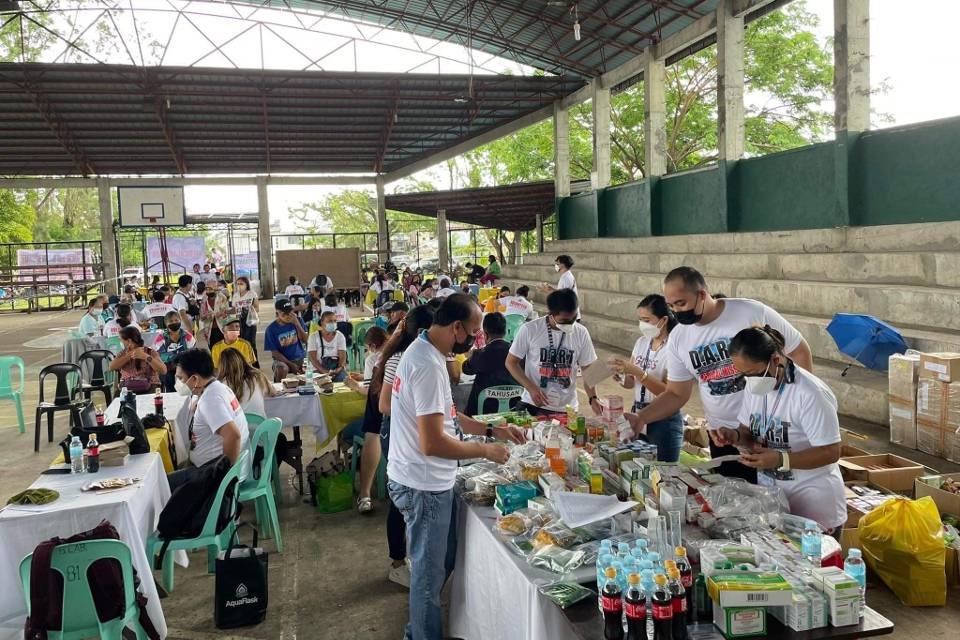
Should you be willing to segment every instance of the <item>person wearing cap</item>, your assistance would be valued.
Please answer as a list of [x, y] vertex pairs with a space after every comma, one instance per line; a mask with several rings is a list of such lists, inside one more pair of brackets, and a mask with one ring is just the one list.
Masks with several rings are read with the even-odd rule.
[[239, 317], [231, 316], [226, 319], [224, 323], [224, 339], [213, 346], [211, 350], [211, 354], [215, 367], [219, 367], [221, 354], [227, 349], [236, 349], [244, 358], [247, 363], [254, 366], [256, 362], [256, 357], [252, 345], [246, 340], [240, 337], [241, 329]]
[[386, 309], [387, 315], [388, 326], [394, 326], [404, 319], [409, 311], [409, 305], [405, 302], [399, 301], [395, 301]]
[[274, 380], [278, 382], [289, 374], [297, 375], [304, 372], [303, 364], [306, 353], [303, 346], [308, 340], [307, 335], [289, 300], [278, 300], [275, 304], [277, 319], [269, 325], [265, 331], [264, 340], [264, 349], [271, 352], [273, 359]]

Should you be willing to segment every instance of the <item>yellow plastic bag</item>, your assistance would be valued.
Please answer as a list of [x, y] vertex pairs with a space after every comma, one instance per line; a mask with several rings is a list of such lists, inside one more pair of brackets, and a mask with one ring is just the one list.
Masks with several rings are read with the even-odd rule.
[[858, 528], [861, 547], [869, 568], [879, 576], [907, 606], [943, 606], [946, 599], [945, 554], [940, 516], [936, 505], [929, 496], [916, 500], [895, 497], [860, 519]]

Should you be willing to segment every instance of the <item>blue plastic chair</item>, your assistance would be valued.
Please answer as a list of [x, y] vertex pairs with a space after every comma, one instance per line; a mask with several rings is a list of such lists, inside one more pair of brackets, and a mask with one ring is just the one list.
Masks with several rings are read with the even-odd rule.
[[[361, 455], [362, 449], [365, 444], [365, 439], [363, 435], [358, 435], [353, 438], [351, 454], [351, 469], [352, 479], [355, 485], [357, 472]], [[380, 499], [386, 498], [386, 459], [381, 454], [381, 458], [378, 464], [375, 480], [376, 495]]]
[[[162, 581], [164, 589], [169, 593], [173, 591], [174, 581], [174, 551], [179, 550], [189, 551], [205, 547], [207, 551], [208, 574], [215, 572], [215, 563], [218, 553], [229, 548], [236, 528], [236, 521], [232, 518], [220, 533], [216, 532], [217, 522], [227, 489], [232, 482], [239, 480], [240, 473], [247, 463], [250, 451], [242, 451], [236, 462], [224, 477], [215, 497], [200, 534], [192, 539], [172, 539], [163, 558], [162, 571]], [[165, 541], [155, 530], [148, 538], [146, 545], [147, 556], [152, 564]], [[232, 513], [235, 513], [240, 490], [234, 492]]]
[[[25, 371], [24, 361], [19, 356], [0, 356], [0, 399], [11, 399], [15, 405], [19, 426], [20, 433], [25, 433], [25, 425], [22, 406], [22, 394], [24, 389]], [[14, 367], [19, 367], [19, 383], [14, 386], [14, 376], [13, 371]]]
[[[48, 637], [57, 640], [79, 640], [92, 637], [118, 639], [122, 637], [122, 632], [129, 624], [138, 639], [149, 637], [139, 622], [139, 607], [137, 603], [130, 550], [123, 541], [106, 539], [59, 545], [53, 550], [50, 568], [63, 576], [62, 616], [62, 631], [48, 631]], [[91, 564], [106, 557], [115, 559], [120, 563], [124, 592], [124, 612], [122, 617], [102, 622], [98, 618], [87, 573]], [[33, 553], [22, 559], [18, 569], [29, 615], [31, 606], [30, 593], [31, 566]]]
[[[477, 412], [479, 414], [507, 412], [511, 410], [511, 401], [521, 396], [523, 391], [523, 387], [518, 385], [500, 385], [486, 388], [480, 391], [478, 395]], [[496, 410], [492, 412], [485, 410], [485, 401], [489, 399], [498, 401], [498, 406]]]
[[255, 512], [261, 536], [265, 538], [274, 537], [278, 553], [283, 551], [277, 507], [272, 486], [272, 478], [274, 471], [275, 452], [278, 436], [283, 424], [279, 418], [271, 418], [263, 421], [256, 429], [254, 436], [249, 441], [249, 452], [252, 458], [258, 447], [263, 447], [264, 457], [259, 478], [248, 477], [240, 486], [240, 501], [244, 502], [253, 500], [255, 504]]
[[525, 320], [524, 317], [517, 314], [509, 314], [505, 316], [507, 331], [504, 339], [508, 342], [512, 342], [520, 328], [524, 324]]

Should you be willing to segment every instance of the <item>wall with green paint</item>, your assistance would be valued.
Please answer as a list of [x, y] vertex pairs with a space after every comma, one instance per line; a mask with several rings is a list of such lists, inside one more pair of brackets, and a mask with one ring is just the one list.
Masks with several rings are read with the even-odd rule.
[[559, 238], [563, 239], [600, 237], [600, 224], [598, 206], [598, 192], [592, 191], [558, 199], [558, 230]]
[[601, 237], [638, 237], [651, 235], [651, 211], [650, 182], [645, 180], [616, 186], [604, 189], [599, 198], [599, 207], [604, 213], [604, 227], [601, 231]]
[[654, 235], [676, 235], [700, 233], [719, 233], [727, 231], [725, 194], [722, 186], [725, 178], [718, 167], [703, 169], [665, 176], [659, 182], [653, 198], [653, 208], [655, 212], [655, 218]]

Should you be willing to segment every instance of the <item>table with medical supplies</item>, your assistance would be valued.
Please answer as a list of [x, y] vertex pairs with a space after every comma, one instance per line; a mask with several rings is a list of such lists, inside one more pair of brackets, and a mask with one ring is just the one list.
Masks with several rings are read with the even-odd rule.
[[[167, 636], [166, 624], [145, 547], [146, 540], [155, 529], [160, 512], [170, 497], [170, 491], [159, 454], [151, 453], [130, 456], [123, 466], [104, 466], [96, 473], [41, 475], [30, 487], [52, 489], [60, 493], [57, 499], [45, 505], [6, 505], [0, 513], [0, 597], [0, 638], [22, 638], [26, 605], [19, 579], [19, 567], [23, 558], [32, 552], [39, 543], [56, 536], [66, 537], [94, 528], [103, 520], [109, 521], [130, 549], [133, 566], [140, 580], [140, 592], [147, 597], [147, 611], [161, 638]], [[138, 482], [128, 487], [97, 492], [80, 490], [91, 482], [111, 478], [139, 478]], [[183, 566], [187, 566], [187, 557], [184, 551], [177, 551], [174, 560]]]

